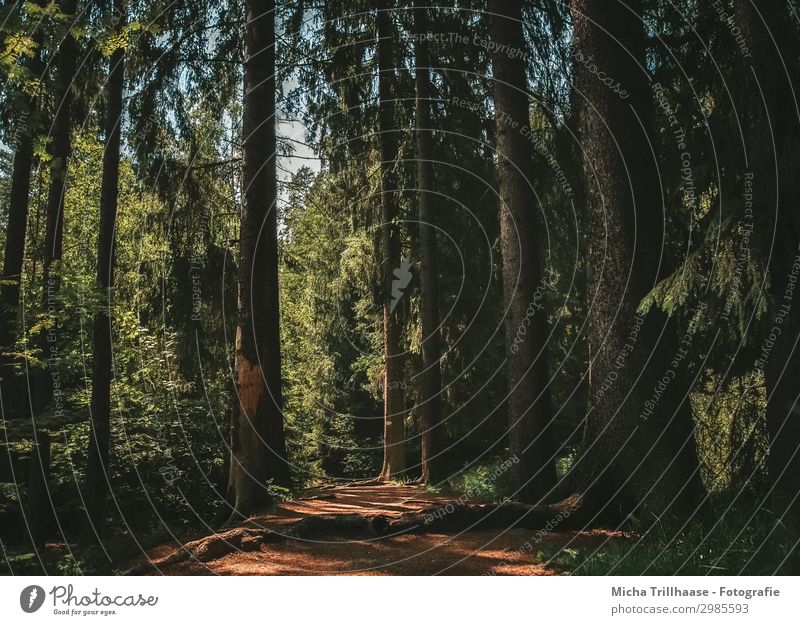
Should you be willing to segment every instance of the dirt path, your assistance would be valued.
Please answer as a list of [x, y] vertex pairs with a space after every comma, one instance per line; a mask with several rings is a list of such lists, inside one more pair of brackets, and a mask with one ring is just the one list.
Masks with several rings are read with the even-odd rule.
[[[268, 515], [252, 517], [239, 529], [210, 538], [224, 538], [223, 553], [218, 557], [206, 549], [205, 557], [185, 556], [187, 551], [176, 545], [161, 545], [133, 564], [142, 572], [169, 575], [203, 574], [238, 575], [547, 575], [558, 573], [544, 566], [537, 556], [538, 551], [558, 548], [571, 541], [584, 545], [601, 542], [611, 535], [607, 532], [556, 531], [545, 533], [523, 529], [485, 529], [451, 534], [437, 533], [412, 533], [383, 536], [365, 536], [329, 535], [312, 539], [302, 539], [284, 535], [299, 520], [343, 515], [368, 518], [381, 515], [391, 519], [414, 513], [439, 509], [444, 515], [456, 505], [454, 496], [431, 493], [417, 486], [403, 485], [376, 485], [370, 486], [326, 488], [306, 490], [300, 499], [281, 504]], [[242, 537], [235, 532], [268, 532], [271, 540], [235, 542]]]

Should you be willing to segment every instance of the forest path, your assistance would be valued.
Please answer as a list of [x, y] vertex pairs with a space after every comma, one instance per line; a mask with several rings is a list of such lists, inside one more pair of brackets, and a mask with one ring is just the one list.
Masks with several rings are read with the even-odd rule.
[[[354, 535], [346, 530], [305, 539], [294, 536], [291, 529], [304, 519], [317, 519], [323, 523], [333, 518], [365, 521], [379, 515], [392, 519], [423, 513], [449, 514], [465, 501], [451, 494], [432, 493], [417, 485], [380, 484], [315, 488], [307, 490], [296, 500], [279, 504], [267, 514], [251, 517], [240, 526], [182, 546], [163, 545], [150, 551], [135, 563], [139, 573], [174, 575], [198, 574], [243, 575], [552, 575], [559, 572], [544, 565], [537, 555], [541, 551], [555, 551], [566, 545], [601, 543], [610, 536], [608, 532], [540, 531], [519, 528], [503, 529], [478, 529], [465, 532], [441, 533], [404, 533], [384, 535]], [[264, 539], [265, 530], [271, 538]], [[470, 500], [469, 504], [483, 503]]]

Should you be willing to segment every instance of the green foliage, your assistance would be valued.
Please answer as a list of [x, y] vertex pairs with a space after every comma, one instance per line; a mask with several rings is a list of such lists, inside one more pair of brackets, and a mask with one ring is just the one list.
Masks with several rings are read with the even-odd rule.
[[[63, 259], [58, 270], [61, 284], [56, 317], [41, 316], [42, 287], [34, 265], [29, 263], [24, 284], [30, 319], [37, 320], [28, 329], [28, 364], [58, 378], [66, 392], [63, 404], [55, 413], [52, 407], [37, 419], [38, 427], [51, 431], [54, 498], [70, 533], [77, 530], [75, 523], [81, 519], [79, 489], [83, 482], [88, 436], [87, 414], [91, 393], [91, 351], [91, 329], [95, 312], [110, 305], [114, 336], [114, 377], [112, 385], [112, 416], [110, 480], [115, 497], [112, 527], [129, 527], [146, 533], [156, 531], [165, 523], [174, 530], [211, 520], [220, 502], [218, 492], [225, 480], [224, 440], [231, 395], [224, 376], [215, 366], [225, 367], [227, 359], [205, 361], [207, 368], [202, 387], [179, 367], [179, 337], [175, 327], [153, 325], [160, 311], [152, 280], [164, 275], [165, 232], [156, 225], [167, 210], [157, 197], [141, 190], [130, 162], [123, 159], [120, 170], [120, 194], [116, 230], [118, 250], [114, 289], [108, 295], [95, 291], [96, 240], [100, 187], [96, 172], [101, 170], [103, 146], [89, 132], [74, 136], [74, 152], [70, 168], [70, 181], [65, 200], [65, 246]], [[49, 362], [37, 351], [39, 331], [53, 327], [57, 337], [55, 358]], [[31, 231], [31, 249], [36, 249], [41, 232]], [[216, 317], [214, 310], [202, 309], [202, 318]]]
[[507, 458], [499, 457], [482, 464], [473, 464], [460, 471], [450, 482], [449, 487], [456, 493], [470, 493], [473, 499], [480, 499], [497, 503], [514, 496], [514, 490], [510, 471], [513, 461]]
[[4, 40], [4, 46], [0, 56], [0, 63], [9, 70], [23, 58], [29, 58], [33, 57], [38, 48], [37, 44], [33, 38], [21, 32], [17, 32], [9, 35]]
[[368, 476], [379, 469], [380, 456], [379, 441], [382, 425], [379, 406], [381, 366], [376, 354], [380, 353], [382, 338], [377, 306], [372, 297], [375, 270], [371, 242], [363, 234], [352, 231], [347, 222], [337, 218], [338, 202], [335, 194], [342, 191], [342, 185], [302, 168], [292, 181], [289, 199], [282, 216], [286, 227], [281, 242], [282, 329], [284, 350], [285, 408], [288, 445], [301, 470], [300, 482], [314, 481], [328, 476], [354, 478]]
[[[187, 3], [128, 3], [132, 14], [124, 25], [104, 7], [93, 7], [75, 21], [54, 2], [17, 4], [2, 13], [0, 199], [7, 207], [15, 144], [22, 135], [32, 141], [36, 175], [32, 176], [18, 341], [9, 352], [35, 374], [43, 372], [64, 389], [63, 404], [53, 401], [34, 419], [5, 424], [11, 434], [29, 435], [33, 425], [52, 434], [52, 491], [65, 542], [76, 536], [88, 443], [92, 361], [92, 327], [96, 313], [108, 310], [113, 321], [114, 363], [110, 477], [114, 497], [104, 541], [116, 558], [126, 557], [133, 536], [154, 541], [207, 526], [223, 506], [233, 400], [231, 373], [237, 306], [237, 250], [241, 199], [243, 6], [239, 0], [199, 0]], [[348, 0], [278, 7], [279, 113], [305, 122], [307, 143], [323, 163], [319, 171], [303, 168], [279, 184], [281, 351], [286, 433], [295, 486], [375, 476], [381, 468], [384, 380], [379, 151], [374, 2]], [[662, 34], [688, 43], [668, 50], [648, 45], [648, 72], [664, 85], [692, 152], [694, 192], [688, 196], [669, 118], [656, 108], [654, 147], [663, 162], [665, 276], [640, 303], [640, 312], [657, 308], [698, 329], [686, 366], [699, 373], [690, 396], [704, 484], [712, 497], [742, 501], [766, 490], [768, 449], [765, 376], [752, 366], [770, 304], [764, 254], [767, 226], [751, 238], [731, 139], [709, 149], [706, 134], [729, 137], [729, 94], [716, 68], [687, 87], [679, 67], [695, 67], [703, 55], [678, 7], [646, 3], [652, 44]], [[433, 149], [443, 162], [434, 165], [439, 237], [444, 432], [451, 445], [444, 462], [453, 477], [445, 488], [495, 502], [514, 495], [506, 452], [504, 302], [501, 282], [491, 61], [485, 49], [433, 41]], [[590, 403], [587, 399], [585, 325], [592, 286], [585, 284], [582, 164], [575, 132], [567, 3], [525, 3], [534, 186], [543, 238], [542, 267], [562, 277], [546, 293], [551, 394], [559, 410], [553, 424], [559, 478], [571, 467]], [[548, 554], [552, 566], [577, 573], [772, 572], [787, 544], [768, 511], [761, 509], [742, 527], [731, 511], [679, 528], [661, 528], [594, 547], [574, 546]], [[395, 32], [397, 173], [403, 259], [409, 259], [414, 277], [401, 303], [408, 464], [419, 457], [421, 330], [412, 57], [410, 13], [400, 10], [391, 19]], [[125, 51], [126, 77], [114, 287], [103, 293], [95, 287], [103, 147], [98, 138], [109, 55]], [[60, 41], [72, 33], [83, 63], [74, 83], [72, 154], [67, 164], [51, 157], [52, 138], [47, 136], [57, 106], [56, 71]], [[63, 259], [52, 267], [61, 287], [53, 310], [45, 310], [42, 262], [50, 173], [67, 167]], [[482, 1], [468, 0], [430, 12], [440, 31], [485, 38]], [[92, 549], [58, 558], [57, 571], [72, 573], [107, 569], [105, 554]], [[25, 504], [26, 488], [0, 488], [0, 505], [12, 509]], [[35, 570], [32, 554], [10, 551], [7, 564], [17, 572]], [[280, 139], [278, 168], [282, 171], [297, 139]], [[697, 2], [679, 2], [701, 27], [707, 18]], [[271, 483], [266, 486], [276, 502], [291, 497], [291, 491]], [[41, 336], [52, 332], [56, 354], [43, 350]], [[13, 452], [27, 453], [30, 440], [12, 443]]]
[[547, 565], [567, 574], [578, 575], [613, 575], [628, 576], [651, 575], [756, 575], [797, 574], [800, 567], [796, 554], [790, 558], [793, 542], [768, 509], [754, 509], [741, 506], [721, 508], [716, 515], [706, 513], [684, 525], [658, 526], [643, 536], [631, 535], [625, 538], [612, 538], [584, 545], [578, 542], [568, 547], [544, 549], [537, 556]]
[[697, 385], [691, 399], [695, 417], [697, 446], [705, 485], [710, 493], [737, 492], [743, 490], [759, 493], [766, 484], [767, 474], [767, 457], [769, 445], [765, 419], [766, 401], [763, 373], [751, 372], [744, 376], [732, 379], [729, 385], [721, 389], [721, 375], [708, 375], [703, 386]]

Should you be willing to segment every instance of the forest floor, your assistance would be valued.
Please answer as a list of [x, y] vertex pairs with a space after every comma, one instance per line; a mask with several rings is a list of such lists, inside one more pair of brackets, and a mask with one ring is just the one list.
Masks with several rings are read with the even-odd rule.
[[324, 523], [333, 518], [370, 519], [378, 515], [390, 519], [435, 511], [445, 514], [466, 502], [453, 495], [434, 493], [415, 485], [380, 484], [372, 485], [325, 487], [304, 491], [298, 499], [276, 505], [268, 514], [251, 517], [236, 527], [185, 545], [160, 545], [131, 563], [131, 572], [160, 575], [475, 575], [556, 575], [564, 573], [543, 562], [541, 552], [556, 552], [563, 547], [589, 547], [602, 544], [610, 538], [622, 537], [622, 533], [597, 530], [580, 532], [555, 530], [546, 532], [518, 528], [502, 529], [477, 529], [465, 532], [439, 533], [416, 532], [382, 535], [334, 530], [308, 538], [297, 538], [290, 529], [305, 519], [317, 519]]

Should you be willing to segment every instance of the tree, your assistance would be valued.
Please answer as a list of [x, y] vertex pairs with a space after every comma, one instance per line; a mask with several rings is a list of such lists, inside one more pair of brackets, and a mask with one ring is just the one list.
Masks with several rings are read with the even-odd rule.
[[[440, 39], [424, 42], [437, 68], [429, 79], [431, 116], [439, 101], [475, 102], [473, 106], [448, 106], [447, 115], [435, 116], [435, 132], [428, 130], [436, 170], [447, 174], [433, 179], [434, 190], [427, 193], [437, 214], [446, 212], [451, 218], [437, 221], [435, 230], [446, 229], [449, 245], [443, 246], [439, 236], [437, 251], [437, 306], [449, 306], [439, 329], [441, 345], [457, 343], [438, 364], [448, 384], [440, 396], [441, 411], [454, 416], [440, 426], [442, 439], [448, 437], [446, 458], [485, 455], [488, 443], [496, 445], [488, 453], [497, 453], [503, 444], [494, 433], [505, 428], [505, 415], [495, 408], [495, 397], [506, 387], [501, 375], [495, 375], [503, 348], [502, 339], [495, 330], [496, 320], [502, 312], [502, 291], [482, 253], [460, 254], [463, 249], [483, 246], [498, 235], [496, 205], [474, 199], [484, 196], [495, 169], [489, 144], [493, 126], [488, 114], [492, 97], [485, 76], [489, 62], [480, 46], [454, 46]], [[380, 130], [379, 84], [376, 79], [375, 12], [364, 13], [362, 0], [322, 5], [310, 25], [299, 30], [297, 47], [281, 49], [303, 88], [290, 93], [324, 164], [325, 180], [335, 180], [341, 205], [339, 219], [347, 219], [359, 241], [363, 233], [373, 235], [376, 218], [370, 201], [361, 201], [370, 185], [364, 162], [372, 158], [368, 139], [386, 137]], [[414, 128], [416, 98], [394, 97], [392, 127], [403, 146], [391, 174], [396, 182], [389, 188], [418, 189], [418, 161], [406, 128]], [[392, 22], [395, 94], [402, 94], [414, 89], [414, 44], [411, 35], [416, 32], [410, 11], [396, 10]], [[469, 38], [478, 33], [485, 35], [484, 22], [476, 18], [483, 5], [474, 0], [455, 11], [436, 12], [435, 30]], [[372, 407], [356, 400], [358, 394], [351, 393], [335, 408], [352, 419], [365, 448], [359, 451], [373, 460], [373, 423], [384, 429], [384, 420], [371, 419]], [[373, 343], [371, 324], [358, 322], [358, 326], [370, 331], [370, 345], [359, 347], [370, 353], [379, 348], [381, 366], [362, 366], [372, 359], [365, 357], [355, 364], [371, 381], [364, 391], [381, 390], [374, 398], [385, 403], [385, 338], [381, 322], [379, 343]], [[384, 307], [385, 270], [403, 269], [397, 265], [386, 267], [383, 254], [378, 249], [362, 267], [363, 276], [376, 286], [363, 292], [364, 305]], [[403, 324], [403, 336], [429, 335], [421, 329], [424, 294], [415, 301], [404, 296], [394, 313]], [[353, 372], [341, 348], [328, 347], [336, 362], [335, 376], [349, 380]], [[397, 208], [403, 221], [419, 222], [419, 206], [400, 195]], [[403, 229], [403, 243], [421, 257], [420, 227]], [[423, 353], [415, 350], [405, 356], [405, 371], [424, 372]], [[421, 386], [409, 392], [425, 398], [423, 375], [412, 376]], [[337, 322], [350, 341], [355, 328]], [[330, 380], [316, 379], [321, 392], [331, 387]], [[464, 284], [487, 284], [487, 288], [462, 289]], [[389, 390], [406, 387], [401, 377]], [[383, 457], [373, 473], [381, 473]], [[415, 341], [402, 341], [407, 350]], [[382, 245], [382, 236], [377, 236], [376, 247]], [[422, 348], [434, 347], [431, 339]], [[288, 409], [296, 411], [294, 399]], [[415, 410], [426, 407], [418, 401]]]
[[[102, 527], [106, 500], [109, 492], [108, 467], [111, 420], [111, 383], [113, 375], [112, 309], [115, 262], [115, 235], [119, 189], [120, 151], [123, 116], [123, 95], [125, 71], [125, 48], [119, 44], [109, 58], [109, 71], [106, 87], [105, 146], [104, 147], [97, 256], [96, 288], [101, 302], [95, 313], [93, 335], [92, 386], [90, 410], [90, 429], [84, 497], [89, 526], [84, 528], [84, 538], [88, 539]], [[112, 8], [121, 25], [125, 24], [126, 9], [124, 0], [114, 0]]]
[[798, 49], [796, 33], [791, 31], [789, 15], [784, 3], [753, 3], [749, 0], [736, 0], [734, 7], [736, 19], [751, 53], [747, 55], [736, 51], [738, 61], [736, 75], [741, 82], [735, 90], [737, 111], [743, 123], [743, 159], [739, 161], [739, 183], [742, 187], [751, 181], [759, 256], [769, 275], [769, 308], [764, 324], [757, 364], [764, 372], [767, 399], [766, 418], [770, 441], [769, 466], [773, 507], [796, 537], [800, 535], [800, 393], [796, 382], [800, 374], [800, 307], [795, 286], [800, 278], [800, 218], [795, 207], [800, 197], [800, 188], [795, 171], [799, 157], [800, 125], [796, 99], [789, 94], [797, 93], [800, 77], [796, 67]]
[[[659, 193], [658, 162], [653, 150], [653, 109], [646, 72], [642, 2], [630, 2], [619, 10], [600, 0], [574, 0], [572, 4], [576, 87], [583, 101], [579, 106], [587, 206], [587, 337], [589, 364], [588, 385], [590, 405], [577, 458], [565, 483], [588, 498], [592, 511], [624, 516], [642, 508], [661, 514], [673, 504], [683, 490], [694, 489], [699, 477], [688, 398], [691, 379], [682, 368], [669, 371], [680, 336], [673, 321], [654, 304], [646, 315], [640, 308], [642, 301], [669, 272], [664, 259], [664, 202]], [[626, 91], [624, 99], [600, 79], [599, 71], [612, 76]], [[648, 410], [648, 402], [663, 377], [671, 377], [671, 382], [659, 390], [656, 410]]]
[[[8, 355], [14, 348], [26, 238], [32, 169], [34, 161], [34, 141], [41, 122], [42, 112], [39, 103], [38, 93], [44, 70], [42, 56], [43, 30], [37, 22], [32, 36], [34, 48], [26, 62], [26, 75], [21, 79], [28, 84], [20, 87], [13, 97], [19, 107], [14, 133], [14, 156], [11, 183], [2, 278], [0, 282], [0, 349], [2, 353], [0, 379], [3, 389], [4, 417], [22, 417], [27, 404], [17, 385], [13, 384], [15, 359]], [[44, 6], [44, 0], [38, 0], [37, 5]]]
[[400, 310], [395, 308], [402, 293], [395, 291], [393, 287], [396, 280], [404, 281], [408, 271], [401, 266], [401, 235], [398, 223], [398, 192], [395, 169], [398, 156], [398, 139], [394, 113], [396, 72], [390, 0], [380, 0], [377, 5], [378, 68], [379, 98], [380, 103], [379, 124], [382, 224], [381, 229], [382, 258], [385, 375], [384, 380], [384, 459], [380, 477], [386, 479], [396, 478], [406, 469], [404, 443], [405, 400], [403, 391], [404, 361], [401, 338]]
[[236, 395], [234, 399], [232, 452], [229, 482], [230, 493], [235, 499], [235, 513], [246, 515], [270, 501], [267, 485], [270, 480], [281, 486], [289, 486], [289, 467], [286, 455], [282, 400], [278, 274], [275, 82], [275, 1], [248, 0], [246, 4], [245, 71], [243, 125], [243, 199], [238, 258], [239, 286], [239, 317], [236, 341]]
[[[77, 45], [69, 27], [58, 50], [56, 63], [57, 69], [54, 85], [54, 100], [55, 110], [50, 134], [52, 141], [50, 152], [51, 163], [43, 254], [43, 310], [52, 315], [57, 313], [60, 278], [57, 266], [62, 258], [63, 240], [63, 218], [68, 166], [71, 150], [71, 137], [72, 86], [77, 58]], [[47, 375], [45, 370], [36, 375], [36, 386], [32, 395], [33, 413], [37, 414], [46, 403], [46, 398], [52, 396], [52, 391], [45, 393]], [[75, 0], [63, 0], [59, 9], [65, 15], [70, 27], [75, 9]], [[47, 340], [46, 329], [39, 340], [46, 361], [52, 341]], [[57, 319], [51, 318], [49, 324], [57, 324]]]
[[422, 354], [420, 422], [421, 434], [421, 468], [422, 480], [436, 484], [443, 476], [440, 470], [442, 449], [441, 441], [443, 433], [441, 422], [441, 344], [439, 302], [439, 286], [436, 219], [434, 208], [433, 133], [430, 110], [430, 59], [428, 45], [424, 36], [428, 31], [428, 10], [424, 1], [417, 0], [414, 9], [415, 30], [418, 36], [415, 47], [417, 176], [417, 194], [419, 221], [420, 259]]
[[552, 424], [546, 344], [547, 332], [545, 313], [540, 309], [541, 289], [549, 283], [542, 270], [534, 210], [536, 206], [532, 183], [534, 174], [530, 143], [524, 134], [530, 123], [527, 83], [523, 58], [522, 3], [503, 0], [491, 0], [488, 5], [491, 37], [496, 49], [492, 58], [500, 203], [500, 224], [503, 284], [505, 305], [506, 369], [508, 381], [508, 420], [510, 453], [520, 459], [514, 466], [515, 493], [521, 501], [535, 502], [547, 494], [555, 482], [555, 462], [551, 429]]

